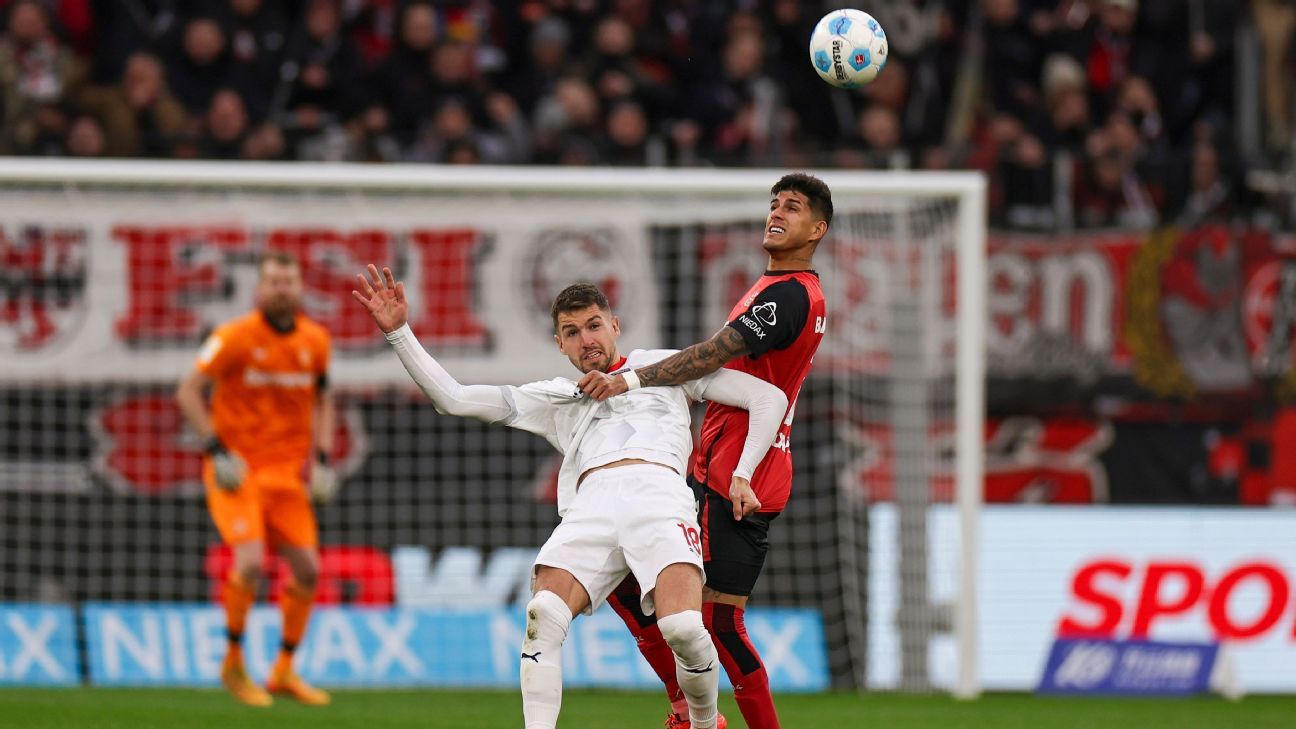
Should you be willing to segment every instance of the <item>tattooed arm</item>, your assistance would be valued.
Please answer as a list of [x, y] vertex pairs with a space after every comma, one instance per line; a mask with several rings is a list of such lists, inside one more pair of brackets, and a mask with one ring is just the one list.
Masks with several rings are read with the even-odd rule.
[[734, 328], [725, 326], [710, 339], [693, 345], [661, 361], [636, 370], [641, 386], [664, 386], [681, 384], [704, 376], [716, 371], [733, 359], [748, 353], [747, 344]]
[[630, 390], [627, 376], [638, 381], [638, 386], [658, 386], [679, 385], [713, 373], [735, 358], [746, 355], [759, 358], [769, 351], [783, 349], [794, 343], [808, 323], [809, 297], [803, 284], [795, 280], [784, 280], [769, 285], [748, 302], [748, 306], [736, 316], [709, 340], [693, 345], [654, 364], [614, 376], [599, 372], [587, 373], [579, 384], [582, 391], [599, 402]]
[[[634, 370], [641, 386], [657, 386], [678, 385], [707, 375], [718, 370], [731, 360], [749, 353], [748, 347], [742, 336], [733, 327], [725, 326], [709, 340], [695, 344], [656, 363]], [[580, 389], [599, 402], [625, 392], [629, 389], [623, 375], [612, 376], [597, 371], [586, 374], [579, 383]]]

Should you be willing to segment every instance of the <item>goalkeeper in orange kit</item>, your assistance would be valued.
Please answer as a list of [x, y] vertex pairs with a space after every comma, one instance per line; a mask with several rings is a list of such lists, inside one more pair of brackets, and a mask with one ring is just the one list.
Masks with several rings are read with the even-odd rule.
[[[293, 654], [306, 630], [319, 570], [317, 526], [304, 479], [309, 474], [310, 492], [320, 502], [332, 497], [338, 482], [328, 462], [336, 414], [326, 385], [331, 344], [326, 330], [300, 313], [303, 285], [299, 263], [288, 254], [271, 252], [260, 261], [256, 310], [219, 326], [202, 346], [194, 369], [179, 385], [176, 398], [188, 422], [206, 442], [203, 474], [209, 511], [223, 540], [232, 547], [234, 562], [223, 591], [229, 646], [220, 674], [225, 687], [243, 704], [270, 706], [273, 693], [283, 693], [311, 706], [329, 704], [329, 694], [304, 682], [293, 669]], [[250, 680], [244, 667], [241, 638], [262, 575], [267, 539], [287, 562], [293, 579], [279, 598], [283, 616], [282, 645], [264, 690]], [[210, 413], [203, 393], [210, 387]]]

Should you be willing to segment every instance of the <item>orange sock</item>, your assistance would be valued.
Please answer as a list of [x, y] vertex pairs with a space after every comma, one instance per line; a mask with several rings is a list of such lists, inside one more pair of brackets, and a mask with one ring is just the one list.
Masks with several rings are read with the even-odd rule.
[[274, 666], [274, 672], [290, 670], [292, 666], [293, 653], [304, 635], [308, 621], [313, 601], [314, 591], [305, 589], [294, 582], [285, 586], [280, 597], [280, 604], [283, 620], [282, 645]]
[[247, 615], [255, 599], [255, 591], [235, 573], [231, 571], [224, 586], [223, 600], [227, 621], [227, 636], [229, 644], [227, 658], [228, 663], [242, 664], [242, 646], [241, 642]]

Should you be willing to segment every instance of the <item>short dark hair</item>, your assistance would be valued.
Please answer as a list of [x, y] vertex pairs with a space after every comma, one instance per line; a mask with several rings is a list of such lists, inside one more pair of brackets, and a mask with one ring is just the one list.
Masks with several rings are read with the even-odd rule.
[[265, 264], [270, 263], [285, 266], [300, 267], [300, 261], [292, 254], [283, 250], [271, 249], [263, 252], [258, 261], [258, 271], [264, 268]]
[[830, 189], [822, 180], [809, 174], [801, 173], [790, 173], [779, 179], [771, 189], [771, 196], [776, 196], [779, 192], [788, 191], [802, 193], [807, 199], [812, 211], [830, 225], [833, 217], [833, 206]]
[[551, 315], [555, 332], [558, 330], [558, 318], [560, 314], [581, 310], [593, 306], [598, 306], [601, 310], [610, 312], [611, 308], [607, 297], [596, 285], [586, 282], [579, 282], [566, 287], [556, 296], [551, 307]]

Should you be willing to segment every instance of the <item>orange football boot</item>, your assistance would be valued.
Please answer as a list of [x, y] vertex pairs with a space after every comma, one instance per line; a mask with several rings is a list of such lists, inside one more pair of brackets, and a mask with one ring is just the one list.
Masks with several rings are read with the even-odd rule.
[[241, 662], [231, 655], [227, 655], [221, 669], [221, 680], [224, 686], [235, 699], [246, 705], [257, 707], [266, 707], [272, 705], [273, 701], [272, 696], [250, 679]]
[[325, 706], [331, 702], [331, 698], [327, 691], [311, 686], [289, 667], [273, 670], [267, 682], [266, 687], [271, 694], [286, 694], [303, 704], [315, 706]]

